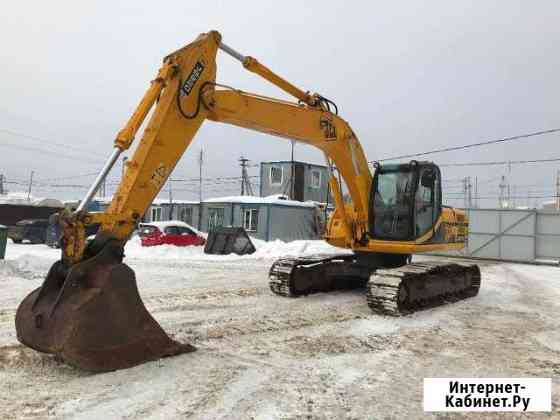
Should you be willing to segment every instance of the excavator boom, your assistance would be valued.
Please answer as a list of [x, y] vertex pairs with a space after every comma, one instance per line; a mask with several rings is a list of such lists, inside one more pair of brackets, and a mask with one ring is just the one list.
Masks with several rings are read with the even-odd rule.
[[[304, 92], [251, 57], [242, 54], [223, 43], [220, 33], [213, 31], [201, 35], [192, 43], [168, 55], [131, 117], [115, 139], [114, 148], [102, 170], [75, 212], [64, 212], [59, 218], [63, 231], [61, 260], [54, 264], [41, 287], [30, 293], [19, 306], [16, 316], [17, 337], [23, 344], [42, 352], [57, 354], [69, 363], [87, 370], [104, 371], [126, 368], [150, 360], [192, 351], [194, 347], [176, 341], [169, 337], [147, 311], [140, 297], [133, 271], [123, 263], [124, 245], [176, 166], [205, 120], [228, 124], [315, 146], [323, 152], [330, 172], [329, 182], [336, 208], [329, 222], [326, 240], [334, 245], [355, 250], [356, 256], [283, 260], [278, 261], [271, 269], [271, 289], [277, 294], [292, 296], [364, 284], [376, 268], [403, 265], [408, 253], [427, 250], [463, 247], [467, 221], [462, 212], [441, 208], [441, 192], [436, 192], [437, 176], [435, 165], [427, 163], [415, 164], [383, 177], [384, 171], [379, 169], [372, 175], [362, 147], [349, 124], [340, 117], [335, 103], [318, 94]], [[286, 102], [216, 84], [216, 53], [222, 50], [241, 62], [244, 68], [256, 74], [293, 96], [298, 102]], [[129, 148], [149, 114], [149, 120], [132, 158], [128, 160], [124, 176], [107, 210], [102, 213], [87, 212], [88, 205], [122, 152]], [[403, 309], [402, 294], [407, 298], [424, 293], [426, 282], [414, 293], [415, 277], [408, 275], [393, 297]], [[475, 272], [452, 286], [457, 293], [463, 293], [466, 286], [472, 296]], [[85, 227], [92, 224], [100, 224], [100, 230], [92, 241], [86, 242]], [[345, 203], [341, 182], [333, 175], [335, 166], [351, 198], [351, 203]], [[415, 207], [414, 197], [420, 190], [429, 202]], [[376, 284], [371, 284], [368, 299], [377, 303]], [[380, 196], [392, 191], [396, 196], [388, 200]], [[430, 273], [441, 272], [432, 267]], [[462, 276], [466, 272], [456, 269]]]
[[[161, 68], [128, 122], [116, 137], [113, 152], [76, 212], [61, 214], [59, 218], [63, 229], [62, 246], [62, 257], [50, 270], [42, 286], [28, 295], [19, 306], [16, 315], [16, 331], [20, 342], [41, 352], [57, 354], [70, 364], [89, 371], [107, 371], [126, 368], [151, 360], [196, 350], [192, 345], [180, 343], [169, 337], [146, 309], [139, 294], [134, 273], [127, 265], [123, 264], [124, 245], [167, 179], [206, 118], [208, 111], [201, 107], [200, 94], [203, 87], [214, 85], [216, 72], [215, 58], [221, 37], [216, 31], [199, 36], [194, 42], [166, 57]], [[87, 213], [87, 206], [121, 153], [130, 147], [140, 127], [152, 109], [152, 114], [138, 146], [128, 164], [123, 179], [107, 211], [103, 213]], [[100, 223], [100, 229], [94, 240], [86, 245], [85, 226]]]

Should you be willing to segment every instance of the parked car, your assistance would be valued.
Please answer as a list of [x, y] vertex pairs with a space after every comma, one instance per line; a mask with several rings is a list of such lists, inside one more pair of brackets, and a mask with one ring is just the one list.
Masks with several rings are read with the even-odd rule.
[[181, 221], [169, 221], [167, 222], [159, 222], [143, 223], [139, 224], [138, 232], [141, 239], [142, 246], [152, 246], [168, 244], [179, 246], [201, 246], [205, 244], [205, 238], [193, 227]]
[[15, 243], [20, 243], [24, 241], [28, 241], [33, 244], [45, 243], [46, 236], [46, 232], [48, 225], [48, 219], [25, 219], [17, 222], [15, 226], [8, 227], [8, 237]]

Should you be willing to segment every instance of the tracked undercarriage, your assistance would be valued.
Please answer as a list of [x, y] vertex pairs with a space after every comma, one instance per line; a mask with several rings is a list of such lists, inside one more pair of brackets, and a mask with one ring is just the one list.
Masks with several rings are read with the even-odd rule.
[[274, 262], [269, 273], [269, 284], [272, 291], [276, 294], [288, 297], [292, 297], [336, 290], [362, 288], [367, 287], [367, 302], [373, 312], [385, 315], [398, 316], [408, 314], [422, 308], [437, 306], [475, 296], [480, 288], [480, 271], [477, 265], [462, 263], [443, 263], [439, 261], [431, 261], [408, 264], [397, 268], [378, 268], [365, 264], [354, 255], [317, 255], [295, 258], [282, 258]]

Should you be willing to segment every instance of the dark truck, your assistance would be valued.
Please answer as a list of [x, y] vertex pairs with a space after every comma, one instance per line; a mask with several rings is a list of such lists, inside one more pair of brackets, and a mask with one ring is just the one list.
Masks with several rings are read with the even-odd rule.
[[8, 237], [15, 243], [21, 243], [24, 241], [28, 241], [33, 244], [45, 243], [48, 224], [49, 224], [48, 219], [25, 219], [17, 222], [14, 226], [10, 226], [8, 230]]

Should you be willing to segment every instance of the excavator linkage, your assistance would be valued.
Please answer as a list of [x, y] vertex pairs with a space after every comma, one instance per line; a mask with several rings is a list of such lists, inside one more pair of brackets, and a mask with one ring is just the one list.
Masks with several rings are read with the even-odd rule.
[[16, 315], [17, 338], [21, 343], [41, 352], [56, 354], [69, 364], [88, 371], [99, 372], [128, 368], [147, 361], [194, 351], [195, 347], [172, 340], [148, 312], [143, 303], [138, 292], [134, 272], [122, 262], [122, 249], [109, 245], [98, 255], [73, 266], [66, 275], [62, 261], [54, 264], [42, 286], [29, 294], [19, 306]]

